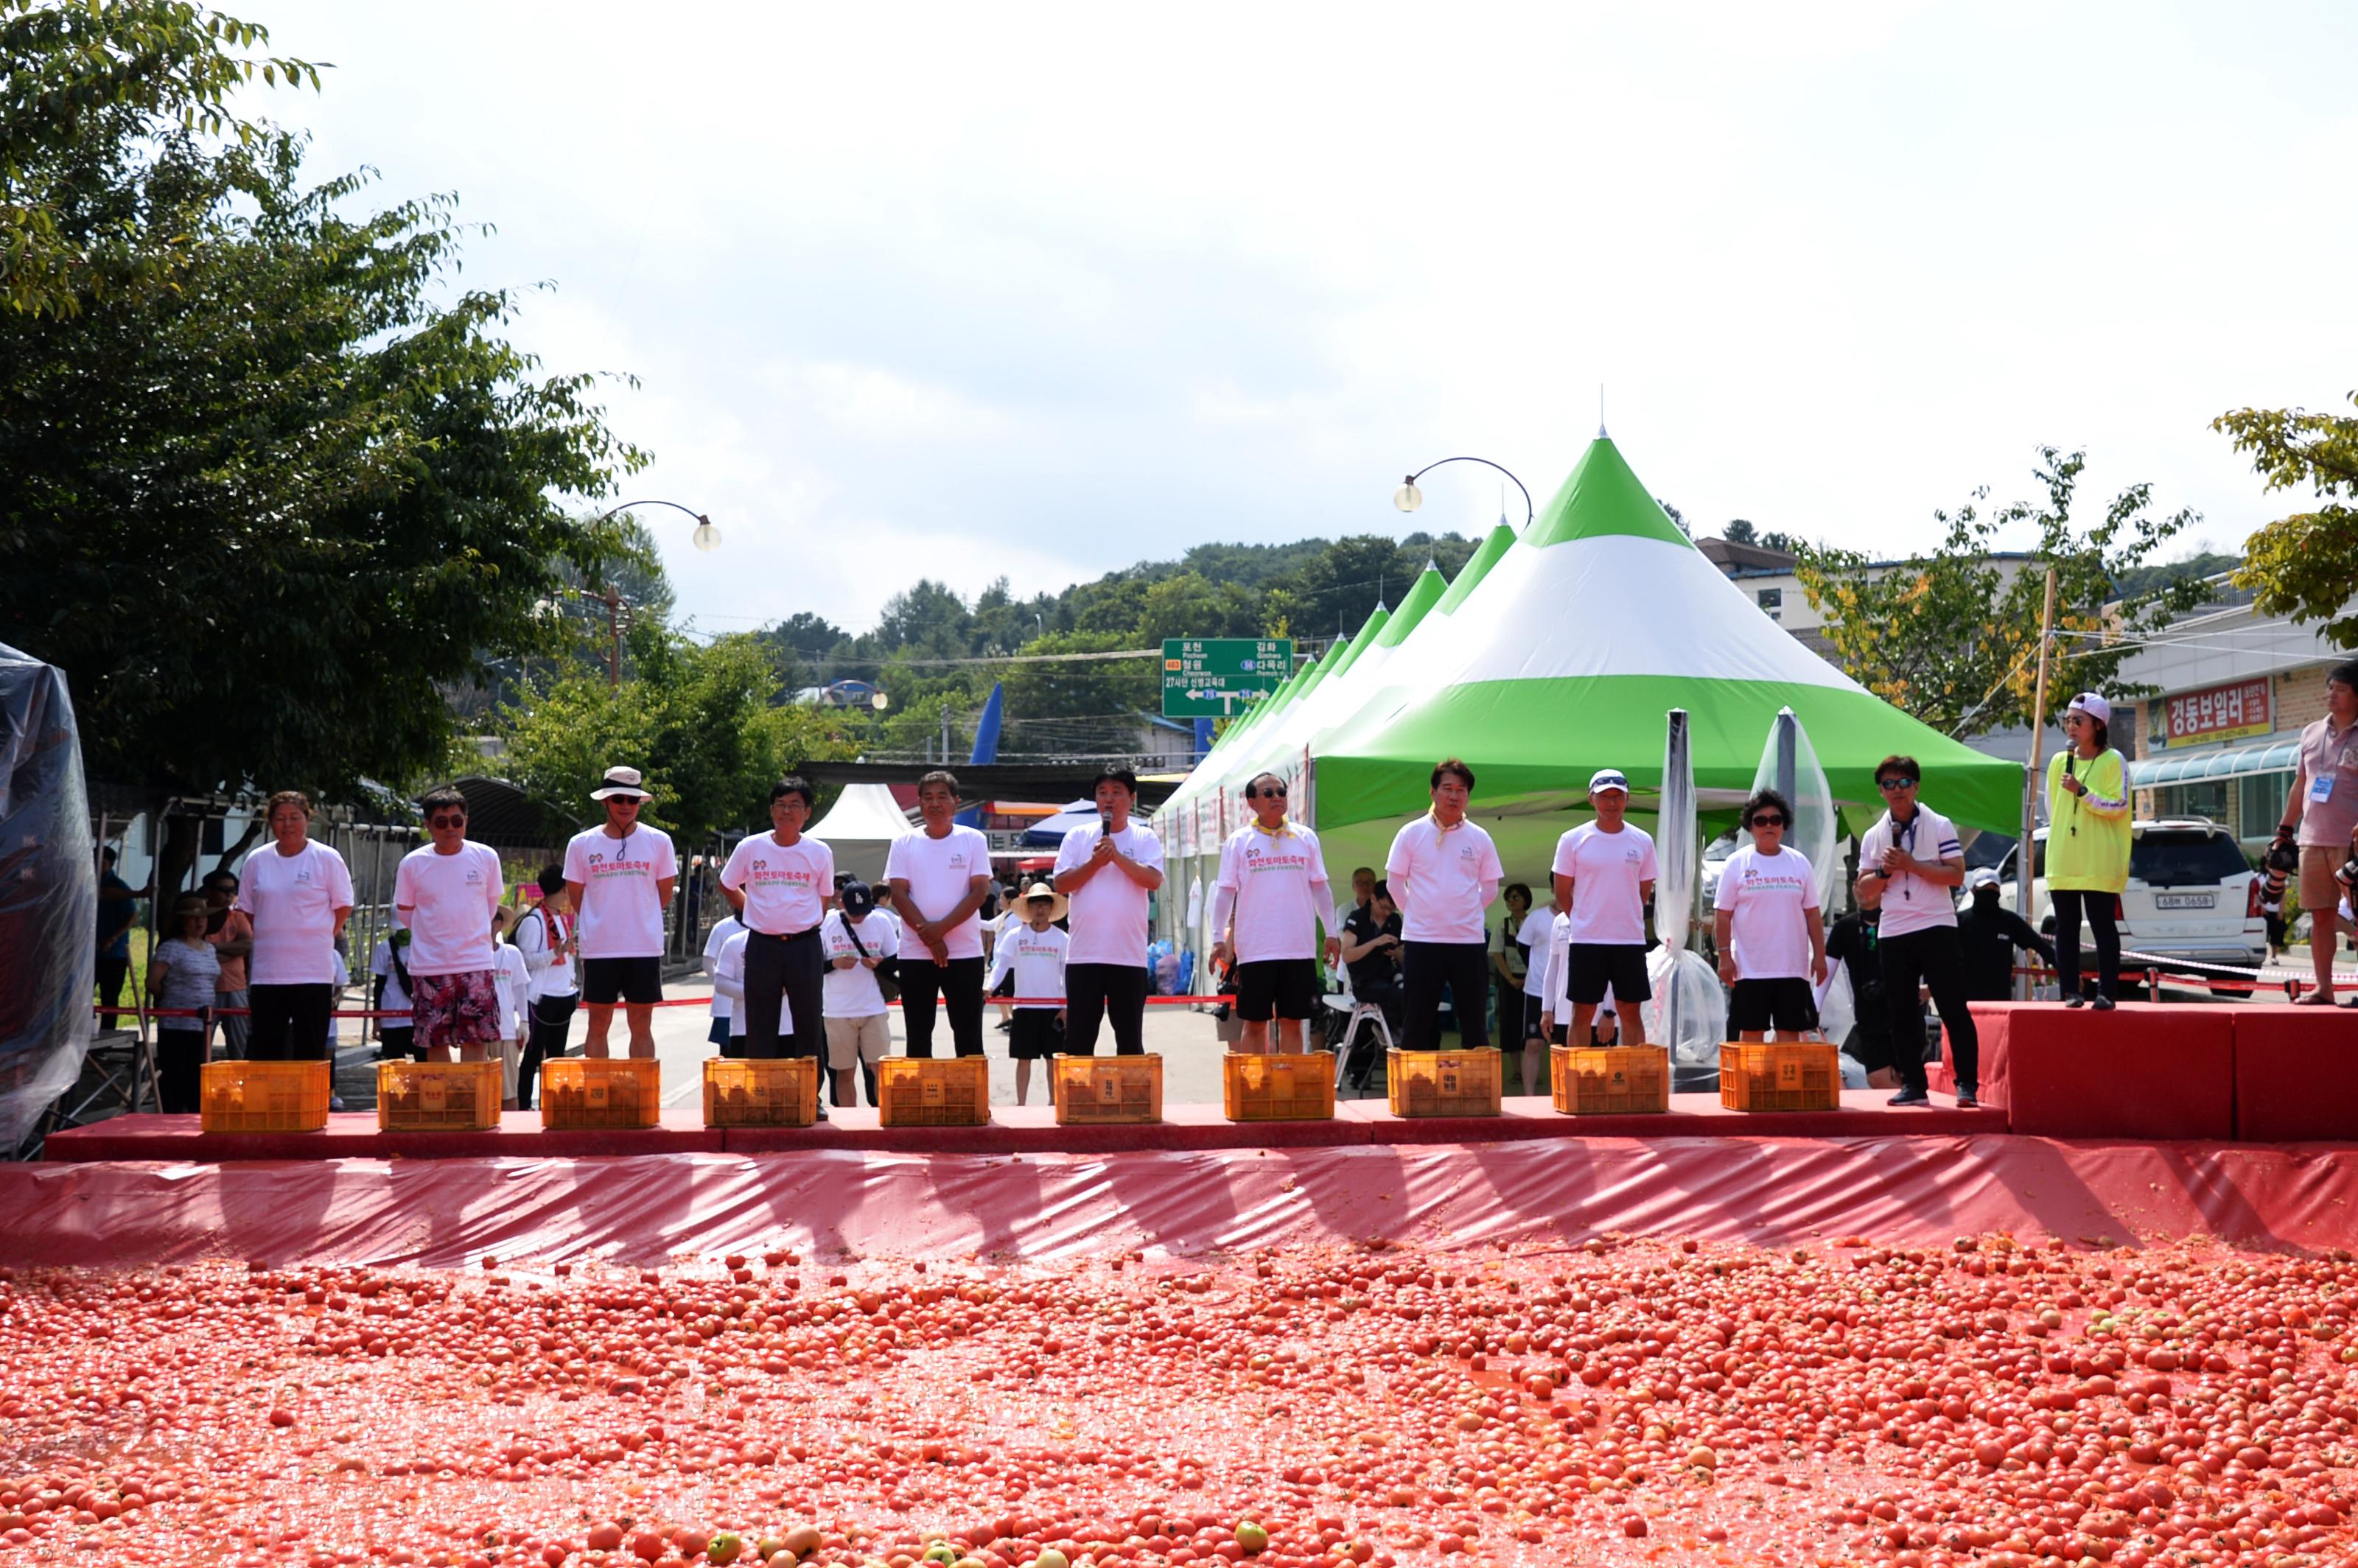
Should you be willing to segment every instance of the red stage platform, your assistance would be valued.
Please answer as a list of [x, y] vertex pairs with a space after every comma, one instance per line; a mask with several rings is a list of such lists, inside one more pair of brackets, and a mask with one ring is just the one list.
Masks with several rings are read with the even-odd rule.
[[698, 1109], [668, 1110], [655, 1130], [544, 1130], [537, 1111], [508, 1113], [495, 1132], [381, 1132], [373, 1112], [331, 1116], [326, 1131], [313, 1134], [207, 1134], [195, 1116], [126, 1116], [49, 1135], [43, 1157], [51, 1162], [225, 1162], [337, 1159], [561, 1158], [651, 1154], [835, 1151], [944, 1154], [1091, 1153], [1144, 1150], [1174, 1152], [1630, 1138], [1873, 1137], [2005, 1132], [2007, 1119], [2001, 1110], [1960, 1111], [1951, 1104], [1902, 1111], [1887, 1108], [1888, 1091], [1855, 1091], [1838, 1112], [1746, 1114], [1724, 1110], [1714, 1095], [1675, 1095], [1669, 1114], [1574, 1117], [1557, 1113], [1544, 1098], [1509, 1098], [1500, 1116], [1398, 1119], [1379, 1100], [1342, 1101], [1332, 1121], [1229, 1122], [1216, 1105], [1167, 1105], [1162, 1124], [1057, 1127], [1049, 1107], [997, 1107], [990, 1125], [966, 1128], [882, 1128], [872, 1109], [834, 1110], [828, 1122], [807, 1129], [705, 1129]]

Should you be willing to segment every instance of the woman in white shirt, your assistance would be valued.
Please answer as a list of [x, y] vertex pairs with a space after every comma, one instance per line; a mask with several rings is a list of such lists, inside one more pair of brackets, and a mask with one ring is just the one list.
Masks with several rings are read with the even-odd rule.
[[355, 903], [349, 869], [334, 848], [308, 839], [311, 804], [301, 792], [287, 790], [270, 795], [265, 816], [274, 843], [249, 855], [243, 863], [235, 906], [251, 919], [253, 945], [248, 967], [249, 1054], [254, 1061], [314, 1060], [322, 1057], [333, 1003], [335, 948]]
[[537, 880], [542, 898], [517, 917], [511, 937], [531, 978], [525, 995], [529, 1026], [518, 1065], [514, 1098], [517, 1108], [531, 1109], [538, 1074], [544, 1062], [565, 1054], [570, 1021], [579, 1000], [575, 929], [562, 864], [545, 866]]
[[204, 937], [211, 913], [201, 894], [182, 894], [174, 903], [166, 935], [150, 956], [146, 985], [152, 1007], [199, 1013], [194, 1017], [158, 1017], [156, 1054], [158, 1094], [164, 1114], [194, 1114], [200, 1110], [201, 1069], [207, 1056], [211, 1018], [220, 970], [219, 957]]

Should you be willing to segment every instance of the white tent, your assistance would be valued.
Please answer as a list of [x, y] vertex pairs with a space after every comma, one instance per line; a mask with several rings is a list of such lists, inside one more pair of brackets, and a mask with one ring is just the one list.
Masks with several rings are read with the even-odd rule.
[[873, 885], [882, 879], [891, 842], [915, 830], [886, 785], [874, 784], [849, 784], [824, 816], [806, 829], [808, 835], [827, 843], [833, 852], [838, 873], [849, 872]]

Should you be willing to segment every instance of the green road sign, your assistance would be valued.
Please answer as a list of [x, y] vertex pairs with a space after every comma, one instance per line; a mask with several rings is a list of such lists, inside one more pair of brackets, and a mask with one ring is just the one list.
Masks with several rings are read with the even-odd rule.
[[1293, 644], [1291, 639], [1166, 639], [1163, 643], [1163, 714], [1174, 719], [1232, 717], [1249, 702], [1268, 695], [1293, 672]]

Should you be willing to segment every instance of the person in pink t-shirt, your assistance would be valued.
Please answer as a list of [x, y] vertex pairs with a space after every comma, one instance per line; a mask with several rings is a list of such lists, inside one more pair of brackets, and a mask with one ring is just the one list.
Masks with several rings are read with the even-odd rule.
[[[1211, 918], [1216, 965], [1233, 959], [1243, 1053], [1266, 1054], [1272, 1015], [1279, 1021], [1279, 1051], [1303, 1052], [1305, 1025], [1320, 1003], [1314, 958], [1320, 948], [1320, 923], [1327, 912], [1331, 892], [1317, 835], [1286, 816], [1288, 784], [1273, 773], [1262, 773], [1248, 783], [1245, 794], [1257, 819], [1228, 838], [1222, 849]], [[1336, 963], [1340, 950], [1339, 932], [1323, 935], [1326, 961]]]

